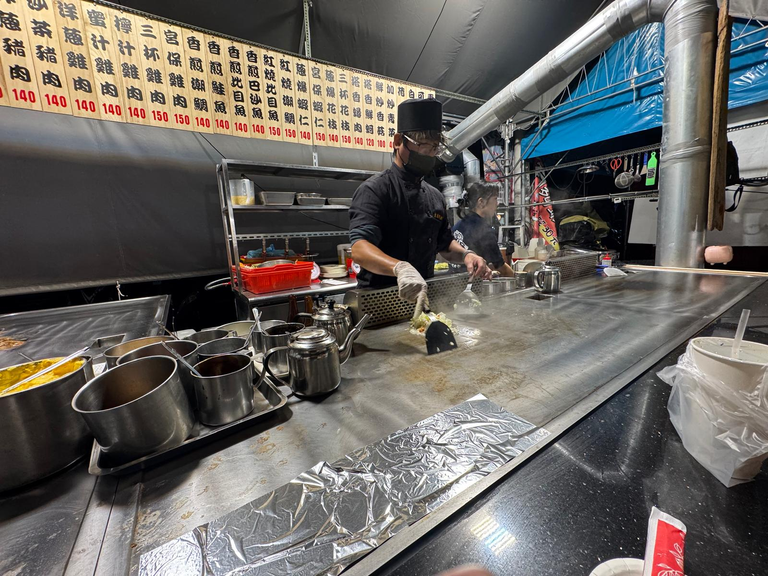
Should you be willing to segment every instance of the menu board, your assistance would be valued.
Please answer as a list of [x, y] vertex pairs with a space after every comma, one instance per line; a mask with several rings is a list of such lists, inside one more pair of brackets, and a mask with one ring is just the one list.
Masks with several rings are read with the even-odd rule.
[[0, 0], [0, 105], [74, 115], [80, 117], [289, 142], [380, 151], [390, 151], [397, 121], [397, 104], [408, 98], [434, 98], [434, 92], [421, 86], [399, 82], [358, 71], [322, 63], [179, 26], [126, 9], [108, 7], [85, 0]]
[[3, 8], [7, 11], [0, 11], [0, 44], [2, 48], [0, 55], [2, 59], [4, 82], [5, 86], [8, 91], [8, 99], [11, 106], [28, 109], [42, 110], [41, 98], [38, 86], [37, 75], [34, 68], [33, 49], [29, 40], [25, 12], [21, 4], [14, 4]]
[[167, 82], [167, 93], [171, 117], [171, 125], [175, 128], [185, 130], [195, 130], [191, 110], [192, 103], [189, 82], [189, 75], [186, 70], [183, 30], [179, 27], [160, 22], [160, 33], [162, 48], [161, 55], [165, 63]]
[[232, 134], [248, 138], [250, 130], [246, 105], [247, 89], [244, 79], [244, 44], [230, 40], [222, 40], [222, 53], [225, 57], [225, 77], [229, 93], [229, 104], [232, 121]]
[[194, 130], [206, 133], [214, 133], [214, 124], [212, 114], [212, 102], [209, 94], [210, 84], [207, 73], [208, 65], [207, 51], [204, 47], [206, 42], [204, 34], [183, 28], [183, 39], [184, 55], [183, 60], [189, 84], [190, 102], [190, 109]]
[[67, 114], [72, 114], [72, 108], [68, 88], [65, 68], [63, 63], [56, 23], [54, 6], [46, 0], [30, 0], [20, 5], [25, 14], [25, 21], [29, 43], [28, 49], [33, 56], [34, 69], [40, 93], [40, 99], [42, 111]]
[[124, 121], [128, 119], [127, 109], [131, 102], [124, 98], [122, 75], [118, 73], [117, 44], [112, 34], [112, 28], [108, 25], [110, 13], [108, 9], [99, 5], [83, 2], [82, 9], [85, 15], [83, 19], [85, 31], [86, 44], [88, 51], [91, 70], [93, 71], [95, 86], [102, 109], [102, 119]]
[[107, 9], [108, 16], [107, 20], [116, 48], [116, 59], [113, 66], [122, 81], [123, 101], [125, 103], [126, 119], [129, 123], [147, 125], [151, 124], [148, 102], [148, 92], [145, 80], [145, 72], [137, 30], [139, 26], [139, 18], [134, 14], [112, 9]]
[[261, 65], [261, 54], [258, 48], [251, 46], [245, 46], [245, 59], [244, 63], [245, 83], [247, 90], [248, 102], [247, 100], [246, 110], [249, 121], [250, 131], [251, 138], [266, 138], [266, 131], [263, 96], [263, 89]]

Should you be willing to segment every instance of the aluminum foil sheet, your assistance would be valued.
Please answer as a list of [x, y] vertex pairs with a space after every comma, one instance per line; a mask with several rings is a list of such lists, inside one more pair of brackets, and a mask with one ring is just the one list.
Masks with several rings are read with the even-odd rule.
[[475, 482], [547, 436], [548, 432], [506, 411], [480, 394], [457, 406], [444, 411], [349, 454], [334, 463], [320, 462], [290, 482], [216, 520], [203, 525], [143, 555], [140, 560], [140, 575], [145, 576], [257, 576], [338, 574], [346, 567]]

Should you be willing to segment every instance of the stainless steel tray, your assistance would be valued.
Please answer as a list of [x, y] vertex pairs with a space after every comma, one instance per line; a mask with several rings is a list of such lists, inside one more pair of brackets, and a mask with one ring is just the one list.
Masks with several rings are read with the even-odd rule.
[[210, 427], [197, 422], [189, 438], [180, 445], [160, 452], [153, 453], [131, 461], [118, 463], [109, 462], [108, 457], [102, 453], [101, 448], [98, 443], [94, 440], [88, 468], [89, 473], [94, 475], [124, 474], [143, 469], [191, 451], [212, 441], [251, 425], [280, 409], [286, 404], [287, 400], [281, 391], [266, 379], [258, 386], [253, 387], [255, 408], [253, 412], [243, 418], [222, 426]]

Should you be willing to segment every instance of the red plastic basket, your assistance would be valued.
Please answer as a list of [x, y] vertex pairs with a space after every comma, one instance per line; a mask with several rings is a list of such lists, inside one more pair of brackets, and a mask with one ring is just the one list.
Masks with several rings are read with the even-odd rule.
[[297, 262], [293, 264], [283, 264], [265, 268], [240, 268], [244, 286], [247, 291], [257, 294], [307, 287], [311, 286], [311, 275], [313, 267], [313, 262]]

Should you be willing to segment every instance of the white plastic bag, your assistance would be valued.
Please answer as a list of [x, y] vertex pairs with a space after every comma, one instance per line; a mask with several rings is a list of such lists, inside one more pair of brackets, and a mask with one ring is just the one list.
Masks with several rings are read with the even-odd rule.
[[765, 400], [768, 378], [752, 393], [732, 389], [719, 380], [703, 374], [693, 362], [690, 341], [686, 352], [679, 358], [676, 365], [667, 367], [658, 373], [659, 378], [673, 387], [667, 406], [671, 421], [682, 440], [683, 445], [689, 453], [728, 488], [750, 480], [758, 473], [763, 461], [768, 455], [768, 407]]

